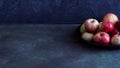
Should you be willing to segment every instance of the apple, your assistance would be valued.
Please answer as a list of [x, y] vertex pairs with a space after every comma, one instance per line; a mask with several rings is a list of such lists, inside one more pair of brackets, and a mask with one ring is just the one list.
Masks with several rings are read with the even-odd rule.
[[113, 13], [107, 13], [103, 18], [103, 22], [110, 22], [114, 24], [119, 20], [117, 16], [118, 15], [116, 15]]
[[120, 35], [114, 35], [111, 39], [111, 44], [115, 45], [119, 45], [120, 43]]
[[95, 32], [97, 33], [101, 31], [101, 26], [102, 22], [100, 22], [98, 28], [99, 29]]
[[80, 33], [84, 33], [86, 30], [85, 29], [84, 22], [80, 27]]
[[111, 37], [115, 35], [119, 35], [119, 31], [115, 28], [114, 27], [113, 31], [109, 32], [109, 33]]
[[96, 31], [98, 28], [99, 24], [97, 20], [92, 18], [88, 19], [84, 22], [86, 31], [91, 33]]
[[108, 33], [104, 32], [99, 32], [93, 36], [93, 41], [98, 44], [105, 44], [106, 45], [110, 43], [110, 37]]
[[116, 29], [118, 29], [120, 32], [120, 20], [118, 21], [117, 21], [115, 25]]
[[82, 35], [82, 39], [83, 39], [87, 41], [91, 41], [94, 35], [93, 33], [84, 32]]
[[114, 24], [110, 22], [103, 22], [101, 25], [101, 30], [104, 32], [109, 32], [113, 31], [114, 27]]

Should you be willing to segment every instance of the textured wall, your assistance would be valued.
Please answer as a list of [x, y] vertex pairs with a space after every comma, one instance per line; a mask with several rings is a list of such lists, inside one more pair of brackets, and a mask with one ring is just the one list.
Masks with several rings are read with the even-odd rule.
[[19, 23], [17, 24], [26, 23], [81, 23], [87, 18], [93, 17], [99, 20], [101, 20], [105, 13], [112, 12], [120, 16], [120, 0], [0, 0], [0, 24], [12, 24]]

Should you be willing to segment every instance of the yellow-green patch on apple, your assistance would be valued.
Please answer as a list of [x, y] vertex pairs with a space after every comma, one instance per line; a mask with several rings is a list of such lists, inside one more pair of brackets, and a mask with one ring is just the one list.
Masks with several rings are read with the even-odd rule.
[[86, 31], [85, 28], [84, 24], [83, 23], [80, 27], [80, 33], [84, 33]]

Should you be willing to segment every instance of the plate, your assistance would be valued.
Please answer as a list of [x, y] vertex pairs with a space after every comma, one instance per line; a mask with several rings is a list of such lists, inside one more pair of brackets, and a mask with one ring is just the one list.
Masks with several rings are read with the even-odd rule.
[[[84, 44], [92, 47], [104, 48], [107, 49], [105, 48], [110, 49], [120, 49], [120, 45], [116, 45], [110, 44], [106, 45], [102, 44], [98, 44], [92, 41], [88, 41], [84, 40], [81, 36], [82, 36], [82, 33], [78, 32], [80, 33], [80, 39]], [[81, 25], [80, 26], [81, 28]]]

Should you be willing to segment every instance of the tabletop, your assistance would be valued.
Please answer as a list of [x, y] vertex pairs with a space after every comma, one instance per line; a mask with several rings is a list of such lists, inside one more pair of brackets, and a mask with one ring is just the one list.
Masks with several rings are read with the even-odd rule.
[[1, 25], [0, 28], [0, 68], [119, 68], [120, 62], [120, 51], [119, 49], [115, 50], [109, 50], [96, 48], [88, 46], [85, 46], [89, 44], [84, 43], [80, 40], [79, 29], [80, 24], [40, 24], [36, 25]]

